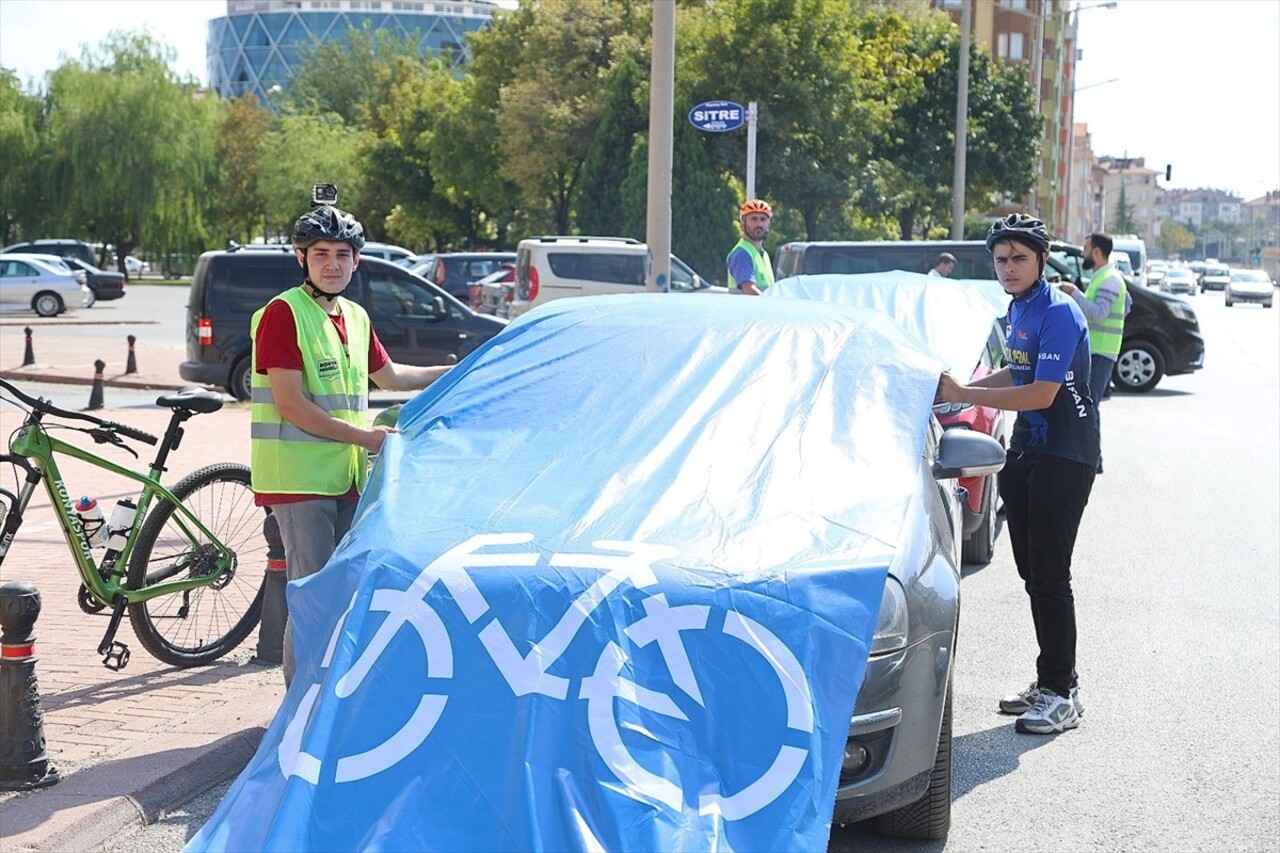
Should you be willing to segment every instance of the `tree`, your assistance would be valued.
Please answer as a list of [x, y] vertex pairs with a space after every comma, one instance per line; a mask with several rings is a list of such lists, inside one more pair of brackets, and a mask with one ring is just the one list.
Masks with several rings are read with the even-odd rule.
[[415, 38], [389, 29], [373, 30], [366, 21], [361, 29], [349, 26], [343, 35], [323, 41], [317, 40], [309, 47], [299, 51], [301, 65], [290, 81], [285, 102], [288, 111], [313, 114], [336, 113], [345, 125], [360, 126], [369, 122], [381, 94], [379, 72], [402, 61], [422, 63]]
[[340, 188], [339, 205], [348, 210], [359, 209], [364, 180], [357, 166], [357, 152], [367, 132], [345, 125], [336, 116], [288, 115], [281, 118], [275, 127], [263, 135], [259, 144], [259, 154], [269, 166], [262, 171], [258, 188], [268, 229], [279, 235], [289, 235], [296, 218], [308, 209], [314, 183], [334, 183]]
[[271, 117], [253, 96], [244, 95], [226, 103], [219, 118], [214, 144], [218, 173], [217, 187], [214, 193], [213, 228], [229, 241], [248, 242], [262, 231], [264, 207], [258, 188], [262, 175], [263, 156], [261, 141], [272, 125]]
[[[958, 82], [959, 30], [941, 13], [908, 20], [893, 12], [868, 15], [861, 29], [882, 69], [880, 94], [891, 111], [875, 140], [873, 180], [874, 192], [864, 192], [864, 199], [897, 217], [901, 239], [913, 239], [919, 222], [925, 229], [950, 216], [955, 148], [955, 107]], [[966, 200], [988, 204], [997, 193], [1020, 195], [1029, 191], [1034, 180], [1042, 122], [1029, 82], [1020, 69], [999, 67], [985, 50], [974, 44], [970, 50], [969, 103], [966, 139]]]
[[491, 74], [498, 83], [484, 82], [474, 91], [485, 98], [480, 105], [496, 124], [500, 175], [517, 187], [532, 222], [549, 222], [557, 233], [570, 233], [572, 207], [585, 158], [602, 111], [601, 84], [623, 58], [630, 56], [639, 63], [650, 17], [647, 5], [640, 0], [604, 0], [587, 4], [571, 0], [525, 0], [515, 13], [496, 18], [492, 27], [471, 35], [476, 75]]
[[1127, 187], [1122, 183], [1116, 205], [1111, 218], [1111, 231], [1116, 234], [1131, 234], [1136, 233], [1136, 227], [1134, 219], [1134, 205], [1127, 203]]
[[37, 126], [40, 110], [39, 99], [23, 91], [16, 75], [8, 69], [0, 68], [0, 163], [5, 164], [0, 174], [0, 239], [6, 244], [13, 241], [15, 227], [32, 230], [38, 205], [32, 203], [33, 189], [36, 184], [36, 168], [38, 164], [39, 142]]
[[637, 92], [641, 82], [639, 68], [630, 57], [623, 59], [614, 70], [610, 81], [609, 95], [583, 164], [576, 207], [577, 223], [583, 233], [598, 235], [621, 235], [624, 216], [622, 186], [628, 171], [629, 159], [636, 134], [645, 131], [648, 125], [647, 113], [637, 101]]
[[95, 53], [86, 48], [79, 60], [66, 63], [49, 74], [43, 174], [52, 224], [67, 233], [96, 238], [114, 245], [123, 272], [123, 259], [144, 241], [155, 251], [177, 248], [187, 252], [202, 248], [209, 235], [210, 187], [215, 185], [216, 169], [213, 139], [219, 102], [190, 80], [179, 79], [170, 69], [175, 52], [145, 34], [111, 33]]
[[1157, 240], [1162, 253], [1166, 257], [1172, 257], [1185, 250], [1194, 248], [1196, 241], [1195, 236], [1185, 227], [1170, 218], [1163, 222]]
[[[856, 28], [859, 17], [851, 12], [849, 0], [744, 0], [687, 9], [684, 19], [687, 31], [681, 55], [687, 55], [678, 84], [681, 92], [695, 102], [711, 97], [758, 103], [756, 194], [801, 212], [809, 239], [817, 239], [823, 218], [836, 218], [857, 192], [857, 178], [870, 148], [870, 130], [875, 126], [875, 102], [864, 96], [865, 82], [871, 79]], [[741, 174], [745, 160], [746, 133], [723, 134], [709, 145], [718, 171]]]

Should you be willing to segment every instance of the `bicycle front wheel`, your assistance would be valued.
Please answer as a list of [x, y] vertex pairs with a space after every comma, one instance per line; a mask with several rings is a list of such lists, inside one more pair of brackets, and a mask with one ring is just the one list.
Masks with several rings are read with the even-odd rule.
[[[185, 667], [210, 663], [237, 647], [258, 624], [261, 614], [267, 562], [267, 545], [263, 537], [264, 509], [255, 506], [248, 466], [224, 463], [205, 467], [185, 477], [172, 488], [173, 493], [235, 557], [228, 571], [211, 584], [129, 605], [130, 621], [140, 642], [154, 657], [173, 666]], [[174, 503], [161, 499], [147, 517], [131, 555], [128, 572], [128, 588], [139, 589], [167, 580], [195, 577], [212, 572], [218, 549], [196, 530], [184, 530]]]

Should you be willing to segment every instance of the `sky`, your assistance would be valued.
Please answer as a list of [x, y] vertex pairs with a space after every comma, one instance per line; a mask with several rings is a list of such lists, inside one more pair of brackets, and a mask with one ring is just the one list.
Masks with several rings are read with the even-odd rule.
[[[1144, 157], [1149, 168], [1173, 167], [1171, 187], [1223, 189], [1248, 200], [1280, 187], [1280, 0], [1116, 0], [1116, 9], [1089, 8], [1096, 0], [1079, 4], [1079, 46], [1083, 52], [1076, 71], [1077, 93], [1074, 120], [1089, 125], [1095, 155]], [[95, 46], [113, 29], [145, 29], [177, 51], [176, 70], [207, 83], [205, 47], [207, 21], [226, 14], [226, 0], [0, 0], [0, 65], [16, 70], [22, 81], [39, 80], [63, 59], [78, 56], [83, 45]]]

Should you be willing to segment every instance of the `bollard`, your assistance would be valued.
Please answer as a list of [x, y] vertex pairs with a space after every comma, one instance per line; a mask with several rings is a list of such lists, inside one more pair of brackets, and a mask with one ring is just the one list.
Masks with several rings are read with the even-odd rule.
[[25, 337], [24, 359], [22, 365], [23, 367], [36, 365], [33, 350], [32, 328], [24, 327]]
[[104, 404], [103, 393], [103, 372], [107, 363], [99, 359], [94, 362], [95, 371], [94, 378], [87, 410], [95, 410], [102, 409]]
[[12, 581], [0, 584], [0, 790], [26, 790], [48, 786], [58, 782], [60, 777], [48, 760], [40, 699], [35, 672], [34, 627], [40, 611], [40, 594], [33, 583]]
[[256, 659], [263, 663], [279, 664], [283, 662], [283, 641], [287, 614], [285, 588], [287, 582], [285, 553], [278, 523], [273, 514], [267, 514], [263, 524], [263, 534], [268, 546], [263, 605]]
[[128, 348], [125, 374], [136, 374], [138, 370], [136, 362], [135, 350], [134, 345], [137, 338], [133, 335], [127, 335]]

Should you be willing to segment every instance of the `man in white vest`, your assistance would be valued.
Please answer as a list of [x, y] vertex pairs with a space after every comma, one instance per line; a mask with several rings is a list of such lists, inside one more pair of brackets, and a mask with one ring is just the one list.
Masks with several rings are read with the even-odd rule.
[[[349, 214], [331, 205], [321, 205], [296, 220], [292, 243], [303, 274], [303, 283], [278, 295], [252, 317], [253, 357], [251, 427], [251, 472], [258, 505], [272, 507], [284, 544], [288, 580], [297, 580], [321, 570], [349, 528], [367, 476], [369, 454], [380, 451], [386, 434], [383, 427], [370, 427], [367, 420], [369, 379], [384, 389], [402, 391], [421, 389], [443, 375], [449, 367], [402, 366], [391, 360], [376, 336], [364, 307], [342, 296], [359, 264], [359, 250], [364, 244], [363, 226]], [[285, 625], [284, 670], [286, 685], [293, 679], [295, 665], [291, 625]]]

